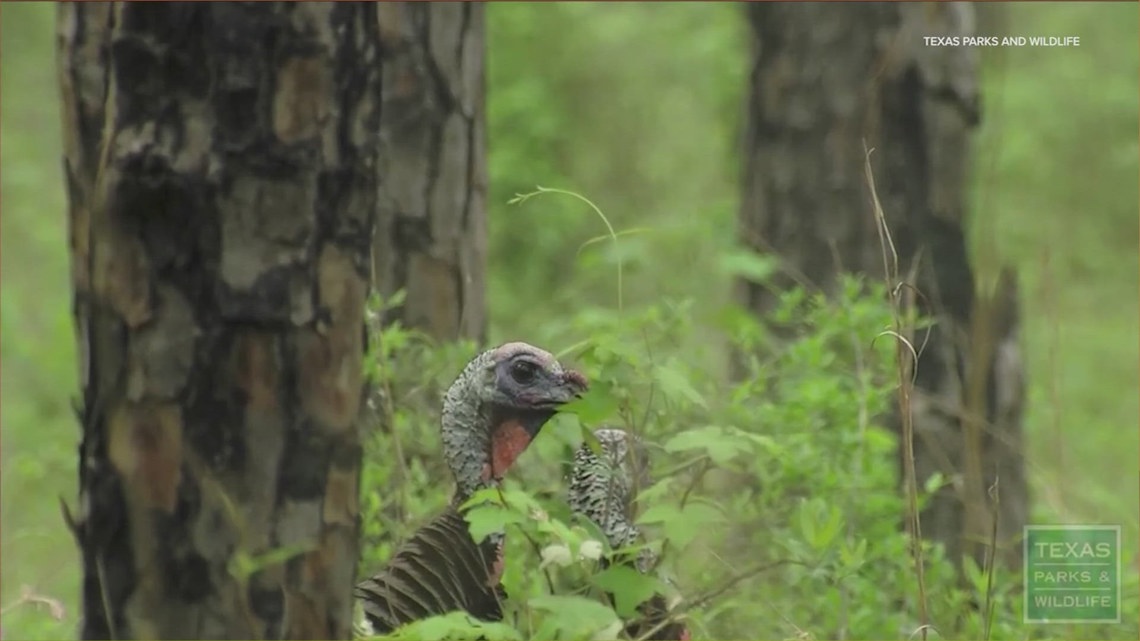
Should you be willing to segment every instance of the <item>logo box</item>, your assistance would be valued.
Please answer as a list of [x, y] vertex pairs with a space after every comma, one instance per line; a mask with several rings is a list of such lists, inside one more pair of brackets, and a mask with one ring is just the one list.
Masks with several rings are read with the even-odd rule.
[[1024, 527], [1024, 623], [1120, 623], [1121, 562], [1120, 553], [1120, 526], [1078, 525], [1033, 525]]

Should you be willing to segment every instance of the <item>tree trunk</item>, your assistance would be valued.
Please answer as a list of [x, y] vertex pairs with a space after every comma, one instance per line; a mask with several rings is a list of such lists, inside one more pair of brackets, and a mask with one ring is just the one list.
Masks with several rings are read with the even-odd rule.
[[375, 3], [64, 3], [59, 6], [59, 45], [76, 324], [81, 356], [80, 516], [72, 521], [84, 561], [82, 638], [348, 638], [351, 633], [352, 589], [357, 559], [363, 323], [378, 180], [379, 32]]
[[[988, 490], [999, 479], [998, 541], [1005, 559], [1015, 564], [1020, 557], [1020, 537], [1029, 509], [1021, 445], [1021, 409], [1024, 393], [1019, 350], [1016, 283], [1012, 271], [1004, 270], [996, 288], [983, 283], [970, 267], [964, 231], [971, 130], [979, 123], [977, 49], [929, 46], [923, 36], [973, 35], [973, 7], [967, 4], [844, 4], [756, 3], [746, 5], [755, 43], [748, 108], [740, 231], [743, 241], [758, 251], [775, 251], [798, 279], [833, 293], [840, 271], [859, 272], [882, 282], [885, 269], [864, 169], [864, 140], [869, 149], [878, 193], [899, 258], [899, 274], [914, 281], [919, 311], [936, 317], [938, 323], [920, 359], [912, 404], [916, 476], [920, 485], [937, 470], [953, 482], [937, 495], [922, 515], [922, 534], [946, 545], [952, 558], [970, 555], [980, 562], [993, 525]], [[761, 316], [772, 310], [778, 295], [753, 282], [738, 282], [738, 299]], [[897, 414], [891, 420], [901, 435], [902, 422]]]
[[376, 289], [386, 298], [403, 289], [407, 298], [386, 314], [385, 323], [397, 319], [442, 341], [468, 337], [483, 342], [486, 332], [484, 297], [487, 245], [484, 82], [484, 5], [477, 3], [432, 3], [381, 3], [378, 8], [383, 56], [381, 60], [383, 92], [381, 124], [380, 168], [387, 180], [381, 187], [373, 269]]

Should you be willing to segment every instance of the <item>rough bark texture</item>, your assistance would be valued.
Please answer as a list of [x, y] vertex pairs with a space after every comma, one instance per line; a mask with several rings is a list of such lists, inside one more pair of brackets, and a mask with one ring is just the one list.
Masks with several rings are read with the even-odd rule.
[[381, 3], [378, 8], [383, 56], [381, 62], [383, 82], [380, 165], [386, 180], [381, 187], [374, 259], [375, 287], [386, 298], [402, 288], [407, 293], [403, 305], [388, 312], [385, 323], [397, 319], [442, 340], [470, 338], [483, 342], [486, 330], [484, 291], [487, 240], [484, 84], [484, 5], [479, 3], [432, 3]]
[[73, 523], [84, 561], [82, 638], [347, 638], [351, 634], [352, 590], [357, 560], [363, 328], [378, 177], [376, 152], [380, 110], [379, 27], [376, 4], [334, 3], [62, 3], [59, 8], [59, 51], [70, 214], [75, 316], [81, 355], [80, 513]]
[[[969, 553], [980, 561], [992, 524], [987, 490], [1000, 477], [999, 541], [1006, 560], [1017, 563], [1028, 504], [1021, 444], [1021, 409], [1024, 393], [1019, 348], [1016, 281], [1011, 272], [1004, 272], [996, 287], [981, 286], [970, 265], [964, 231], [971, 130], [979, 123], [977, 48], [926, 46], [922, 36], [974, 35], [973, 7], [965, 4], [886, 4], [750, 3], [746, 8], [755, 39], [744, 152], [744, 189], [739, 221], [742, 240], [757, 250], [778, 252], [800, 279], [833, 293], [840, 271], [862, 272], [881, 282], [884, 275], [882, 254], [864, 171], [864, 139], [870, 148], [877, 189], [899, 255], [900, 269], [926, 297], [918, 300], [919, 311], [936, 316], [938, 323], [919, 362], [916, 388], [912, 396], [916, 467], [919, 484], [938, 469], [953, 481], [922, 514], [923, 535], [945, 543], [953, 559]], [[739, 300], [762, 316], [772, 309], [777, 296], [753, 282], [738, 283]], [[890, 420], [901, 430], [897, 415]]]

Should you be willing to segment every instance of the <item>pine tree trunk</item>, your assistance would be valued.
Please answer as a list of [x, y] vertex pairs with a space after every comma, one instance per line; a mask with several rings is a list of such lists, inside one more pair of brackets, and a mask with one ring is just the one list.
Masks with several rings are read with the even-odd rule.
[[386, 298], [403, 289], [407, 295], [402, 305], [389, 311], [383, 321], [397, 320], [441, 340], [468, 338], [483, 342], [486, 332], [484, 294], [487, 247], [484, 82], [484, 5], [479, 3], [383, 3], [378, 7], [383, 54], [381, 63], [383, 82], [380, 165], [386, 180], [381, 188], [373, 270], [378, 291]]
[[76, 324], [81, 356], [80, 512], [73, 525], [83, 554], [83, 638], [347, 638], [351, 634], [352, 590], [357, 559], [363, 327], [379, 169], [377, 158], [380, 97], [377, 5], [349, 3], [63, 3], [59, 9], [59, 48]]
[[[965, 228], [970, 136], [979, 119], [977, 49], [927, 46], [923, 36], [973, 35], [973, 7], [967, 4], [842, 4], [754, 3], [746, 6], [755, 44], [748, 107], [740, 233], [743, 241], [757, 250], [777, 252], [797, 278], [785, 277], [785, 286], [798, 279], [833, 293], [841, 271], [860, 272], [882, 283], [884, 272], [882, 252], [864, 172], [864, 141], [869, 149], [878, 193], [899, 256], [900, 274], [911, 279], [923, 296], [916, 301], [921, 312], [935, 316], [938, 323], [920, 359], [912, 403], [916, 474], [919, 485], [939, 470], [953, 483], [937, 494], [922, 515], [922, 535], [945, 544], [952, 558], [970, 555], [980, 562], [992, 528], [993, 505], [986, 493], [999, 477], [998, 542], [1005, 560], [1017, 564], [1028, 502], [1021, 445], [1021, 409], [1024, 393], [1019, 349], [1016, 283], [1012, 271], [1004, 270], [996, 287], [988, 287], [975, 275], [968, 258]], [[738, 299], [762, 317], [773, 308], [777, 295], [753, 282], [738, 282]], [[898, 414], [890, 420], [901, 431]]]

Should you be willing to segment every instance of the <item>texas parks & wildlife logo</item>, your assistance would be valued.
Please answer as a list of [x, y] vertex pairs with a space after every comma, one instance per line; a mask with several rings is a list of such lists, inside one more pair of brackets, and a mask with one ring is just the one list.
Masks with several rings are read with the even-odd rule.
[[1121, 623], [1120, 598], [1121, 586], [1120, 525], [1031, 525], [1024, 528], [1024, 615], [1025, 623]]

